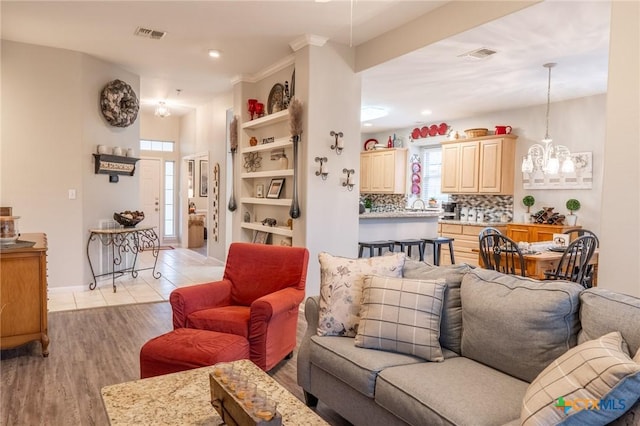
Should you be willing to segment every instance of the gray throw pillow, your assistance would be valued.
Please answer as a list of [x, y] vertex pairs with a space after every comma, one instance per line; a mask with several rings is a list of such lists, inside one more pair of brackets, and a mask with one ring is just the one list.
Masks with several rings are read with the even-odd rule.
[[466, 274], [462, 281], [461, 292], [463, 327], [461, 351], [462, 355], [523, 380], [530, 382], [550, 363], [576, 344], [579, 327], [579, 295], [584, 288], [578, 284], [566, 281], [540, 281], [483, 269], [475, 269]]

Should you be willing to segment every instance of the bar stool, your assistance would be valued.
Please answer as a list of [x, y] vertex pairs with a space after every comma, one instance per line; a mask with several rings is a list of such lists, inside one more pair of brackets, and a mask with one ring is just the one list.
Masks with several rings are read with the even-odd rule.
[[365, 248], [369, 248], [369, 253], [370, 257], [375, 257], [374, 249], [378, 249], [378, 256], [382, 256], [382, 250], [386, 247], [389, 251], [393, 251], [394, 247], [394, 242], [390, 240], [377, 240], [379, 241], [361, 242], [358, 243], [359, 247], [359, 252], [358, 257], [363, 257], [363, 252]]
[[447, 237], [437, 237], [433, 238], [427, 238], [423, 239], [424, 242], [433, 245], [433, 255], [434, 265], [438, 266], [440, 265], [441, 245], [444, 244], [448, 244], [449, 248], [450, 256], [451, 260], [451, 264], [455, 264], [455, 261], [453, 247], [453, 243], [454, 239]]
[[394, 246], [399, 246], [401, 252], [404, 252], [407, 247], [407, 255], [411, 258], [412, 250], [412, 246], [417, 246], [419, 251], [419, 260], [422, 261], [424, 260], [424, 250], [425, 244], [424, 240], [420, 239], [405, 239], [401, 240], [394, 240]]

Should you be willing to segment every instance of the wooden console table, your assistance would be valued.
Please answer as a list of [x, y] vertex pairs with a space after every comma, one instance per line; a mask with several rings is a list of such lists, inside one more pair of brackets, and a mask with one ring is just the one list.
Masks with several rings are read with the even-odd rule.
[[[133, 278], [138, 277], [138, 271], [152, 269], [152, 276], [157, 279], [161, 277], [161, 274], [155, 270], [159, 251], [159, 239], [152, 225], [145, 227], [138, 227], [107, 229], [91, 229], [87, 245], [87, 256], [92, 274], [93, 278], [93, 282], [89, 285], [90, 290], [94, 290], [97, 285], [97, 278], [106, 275], [112, 275], [112, 280], [113, 292], [116, 292], [115, 278], [121, 276], [127, 272], [131, 272]], [[90, 250], [90, 245], [93, 240], [98, 240], [106, 247], [111, 247], [112, 263], [112, 271], [96, 275], [91, 261]], [[136, 269], [137, 255], [144, 250], [151, 250], [154, 258], [153, 267]], [[115, 270], [122, 264], [125, 253], [131, 253], [135, 256], [131, 267]]]
[[47, 242], [46, 235], [42, 233], [35, 234], [22, 234], [19, 240], [24, 241], [36, 242], [32, 247], [21, 247], [11, 248], [4, 245], [0, 250], [0, 292], [1, 296], [0, 317], [0, 349], [6, 349], [16, 347], [34, 340], [41, 340], [43, 357], [49, 356], [48, 350], [49, 340], [47, 328], [47, 270], [46, 260]]

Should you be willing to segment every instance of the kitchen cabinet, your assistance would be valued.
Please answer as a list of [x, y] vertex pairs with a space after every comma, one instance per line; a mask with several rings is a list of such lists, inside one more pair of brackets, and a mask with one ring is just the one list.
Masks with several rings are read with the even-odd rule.
[[498, 137], [492, 135], [483, 137], [468, 139], [461, 141], [448, 141], [442, 143], [442, 169], [441, 192], [446, 193], [454, 193], [505, 194], [513, 194], [515, 173], [515, 142], [518, 136], [512, 135], [502, 135]]
[[[240, 152], [244, 165], [246, 156], [261, 156], [261, 166], [255, 172], [248, 169], [241, 173], [240, 203], [243, 214], [248, 213], [249, 220], [241, 223], [240, 228], [245, 231], [241, 240], [252, 242], [256, 230], [272, 234], [271, 243], [279, 246], [284, 238], [285, 244], [290, 245], [293, 237], [293, 229], [287, 226], [292, 199], [288, 197], [292, 194], [293, 178], [293, 143], [287, 134], [289, 115], [288, 109], [242, 123], [243, 137]], [[284, 178], [284, 183], [281, 198], [266, 198], [271, 181], [276, 178]], [[275, 150], [283, 151], [289, 160], [286, 168], [280, 168], [280, 161], [269, 161], [270, 153]], [[250, 142], [251, 136], [259, 140], [265, 139], [273, 142], [264, 143], [251, 146]], [[276, 219], [276, 226], [266, 226], [261, 223], [266, 218]], [[260, 195], [257, 190], [258, 185], [263, 186]]]
[[360, 156], [360, 192], [365, 193], [388, 194], [406, 194], [406, 173], [407, 149], [383, 149], [377, 150], [362, 152]]
[[20, 235], [20, 240], [36, 242], [33, 247], [9, 249], [2, 249], [0, 256], [0, 293], [2, 297], [2, 307], [0, 311], [0, 349], [6, 349], [16, 347], [32, 341], [39, 340], [42, 346], [42, 353], [45, 358], [49, 354], [48, 350], [49, 340], [47, 328], [47, 281], [46, 262], [47, 240], [45, 234], [24, 234]]
[[519, 224], [513, 223], [507, 225], [507, 236], [511, 239], [517, 242], [535, 242], [552, 241], [554, 233], [555, 234], [565, 233], [566, 230], [576, 228], [576, 226], [560, 225], [532, 224]]
[[[503, 225], [469, 224], [438, 223], [438, 232], [440, 236], [453, 238], [454, 255], [456, 263], [466, 263], [473, 266], [478, 266], [479, 233], [487, 226], [491, 226], [497, 229], [501, 232], [506, 232], [507, 227]], [[442, 245], [441, 261], [441, 265], [446, 265], [450, 264], [450, 255], [447, 245]], [[428, 259], [427, 254], [424, 259]]]

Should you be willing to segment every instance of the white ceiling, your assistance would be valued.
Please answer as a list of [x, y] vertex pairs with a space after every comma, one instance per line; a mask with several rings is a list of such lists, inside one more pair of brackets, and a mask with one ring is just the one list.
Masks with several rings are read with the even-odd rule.
[[[287, 1], [55, 1], [41, 2], [4, 0], [0, 3], [2, 39], [80, 51], [113, 63], [139, 75], [141, 80], [140, 97], [144, 108], [151, 108], [160, 100], [166, 100], [174, 114], [181, 114], [207, 102], [217, 95], [230, 90], [232, 77], [251, 75], [291, 54], [289, 43], [304, 34], [320, 35], [340, 43], [356, 46], [443, 5], [446, 1], [357, 0], [353, 1], [353, 24], [351, 28], [351, 2], [336, 0], [324, 3], [309, 0]], [[362, 130], [369, 132], [408, 127], [421, 123], [449, 120], [486, 112], [546, 103], [547, 72], [542, 63], [558, 62], [552, 73], [552, 102], [606, 92], [609, 22], [609, 1], [588, 2], [548, 0], [515, 13], [362, 72], [362, 104], [388, 107], [391, 114], [373, 122], [374, 126]], [[457, 55], [482, 47], [498, 50], [497, 54], [482, 61], [463, 59]], [[164, 31], [168, 33], [161, 41], [136, 37], [132, 34], [138, 26]], [[206, 56], [209, 49], [221, 49], [222, 58], [214, 60]], [[427, 118], [419, 114], [423, 109], [431, 109], [434, 113]]]

